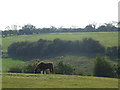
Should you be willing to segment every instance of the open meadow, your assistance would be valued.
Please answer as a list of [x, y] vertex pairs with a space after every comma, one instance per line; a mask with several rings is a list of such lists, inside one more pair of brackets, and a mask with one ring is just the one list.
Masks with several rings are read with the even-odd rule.
[[47, 75], [40, 74], [42, 75], [38, 74], [28, 74], [12, 73], [3, 73], [3, 88], [118, 88], [118, 79], [112, 78], [95, 77], [90, 76], [86, 76], [70, 75], [53, 75], [45, 74]]

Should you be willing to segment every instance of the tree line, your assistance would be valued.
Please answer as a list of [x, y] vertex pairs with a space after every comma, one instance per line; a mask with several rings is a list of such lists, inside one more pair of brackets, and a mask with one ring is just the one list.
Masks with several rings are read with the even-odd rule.
[[25, 25], [20, 29], [17, 30], [17, 26], [15, 25], [14, 24], [12, 28], [11, 29], [8, 25], [7, 30], [2, 31], [2, 37], [5, 37], [15, 35], [28, 35], [35, 34], [48, 33], [52, 33], [67, 32], [106, 32], [115, 31], [119, 31], [120, 29], [119, 29], [114, 25], [111, 23], [105, 23], [105, 24], [100, 26], [97, 28], [96, 29], [96, 25], [92, 24], [87, 25], [85, 28], [70, 28], [72, 27], [68, 28], [62, 28], [64, 27], [57, 28], [53, 26], [52, 26], [49, 28], [37, 28], [33, 25], [29, 24]]
[[84, 55], [88, 55], [91, 54], [95, 56], [98, 55], [102, 55], [107, 56], [114, 60], [118, 59], [120, 57], [118, 56], [120, 53], [120, 47], [115, 46], [106, 48], [102, 45], [96, 40], [91, 39], [93, 38], [84, 38], [82, 41], [78, 40], [74, 41], [60, 40], [62, 39], [47, 40], [41, 39], [35, 42], [31, 42], [25, 41], [12, 43], [8, 48], [8, 55], [11, 56], [27, 57], [36, 58], [41, 58], [45, 57], [61, 55], [68, 54]]

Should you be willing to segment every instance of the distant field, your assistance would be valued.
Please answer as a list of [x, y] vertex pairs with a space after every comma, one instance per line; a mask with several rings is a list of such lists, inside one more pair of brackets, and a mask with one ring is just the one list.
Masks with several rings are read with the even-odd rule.
[[70, 75], [48, 75], [50, 74], [45, 75], [41, 74], [42, 75], [38, 74], [27, 74], [11, 73], [3, 73], [3, 82], [2, 84], [3, 88], [22, 88], [20, 87], [25, 88], [118, 88], [118, 79], [112, 78], [95, 77], [90, 76], [86, 76]]
[[52, 33], [42, 34], [28, 35], [24, 35], [14, 36], [3, 38], [2, 42], [3, 46], [3, 51], [6, 52], [7, 52], [7, 49], [10, 44], [14, 42], [21, 41], [36, 41], [40, 39], [51, 40], [56, 39], [54, 38], [59, 38], [63, 40], [82, 40], [84, 38], [92, 38], [96, 40], [101, 41], [99, 42], [105, 46], [105, 47], [112, 46], [118, 46], [118, 32], [79, 32], [75, 33]]

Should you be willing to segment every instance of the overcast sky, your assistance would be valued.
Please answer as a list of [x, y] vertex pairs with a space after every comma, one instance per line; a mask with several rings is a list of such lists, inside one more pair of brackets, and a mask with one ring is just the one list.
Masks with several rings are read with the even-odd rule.
[[80, 27], [85, 27], [86, 25], [94, 23], [94, 24], [107, 23], [113, 21], [118, 21], [118, 1], [120, 0], [0, 0], [0, 29], [5, 29], [6, 26], [14, 25], [18, 25], [31, 24], [41, 28], [42, 27], [48, 27], [52, 26], [59, 27], [63, 26], [64, 27], [71, 27], [75, 26]]

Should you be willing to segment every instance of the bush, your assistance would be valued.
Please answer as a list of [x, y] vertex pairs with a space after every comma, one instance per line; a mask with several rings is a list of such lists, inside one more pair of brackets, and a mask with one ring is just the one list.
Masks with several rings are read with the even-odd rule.
[[114, 77], [115, 73], [114, 75], [114, 69], [110, 62], [109, 62], [104, 58], [106, 57], [97, 57], [96, 60], [95, 64], [94, 73], [95, 76], [106, 77]]
[[36, 64], [34, 63], [27, 63], [23, 68], [23, 72], [26, 73], [34, 73], [34, 68], [35, 70]]
[[63, 61], [60, 61], [56, 66], [55, 68], [55, 72], [58, 74], [65, 74], [69, 75], [73, 73], [74, 70], [71, 65], [63, 63]]
[[118, 78], [120, 78], [120, 61], [118, 61], [118, 62], [115, 66], [114, 64], [115, 76]]
[[85, 74], [85, 72], [79, 69], [76, 69], [73, 71], [73, 75], [79, 75], [84, 76]]
[[16, 67], [11, 67], [8, 71], [8, 72], [15, 73], [34, 73], [34, 70], [38, 62], [36, 59], [35, 61], [32, 61], [31, 63], [31, 61], [22, 65], [14, 66]]
[[120, 47], [114, 46], [112, 47], [108, 47], [106, 50], [106, 55], [110, 57], [112, 59], [118, 59], [119, 58], [118, 54], [119, 56], [118, 52], [119, 53], [118, 51]]
[[19, 66], [14, 66], [16, 67], [11, 67], [8, 71], [8, 72], [15, 73], [22, 73], [22, 68]]

